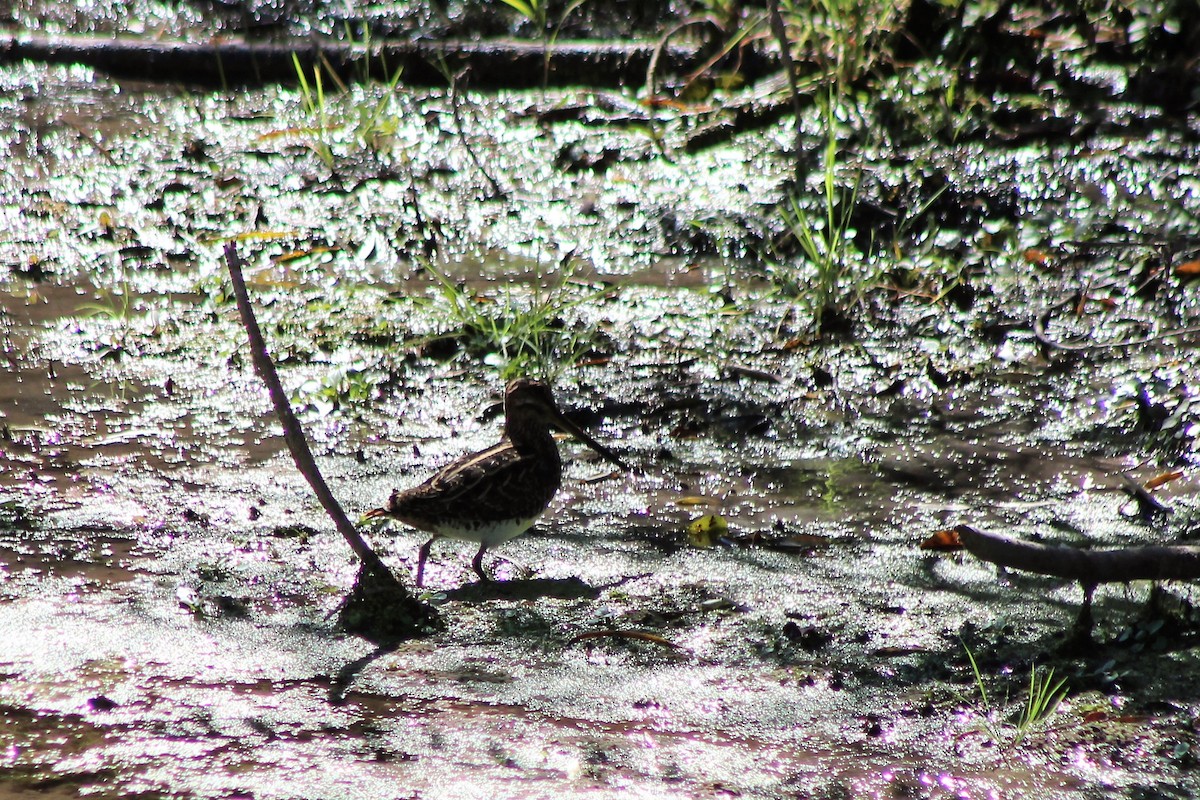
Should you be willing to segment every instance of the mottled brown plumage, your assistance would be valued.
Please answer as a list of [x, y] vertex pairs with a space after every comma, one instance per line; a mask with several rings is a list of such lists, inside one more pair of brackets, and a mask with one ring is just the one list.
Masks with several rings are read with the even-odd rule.
[[616, 465], [626, 470], [625, 464], [560, 413], [547, 384], [531, 379], [517, 379], [507, 384], [504, 401], [506, 429], [504, 438], [494, 446], [451, 463], [418, 487], [394, 491], [385, 506], [367, 513], [368, 518], [390, 517], [433, 536], [419, 550], [416, 584], [422, 586], [424, 565], [434, 540], [445, 537], [476, 542], [481, 545], [471, 565], [482, 580], [489, 580], [482, 567], [484, 551], [524, 533], [543, 513], [561, 485], [562, 463], [551, 429], [558, 428], [575, 436]]

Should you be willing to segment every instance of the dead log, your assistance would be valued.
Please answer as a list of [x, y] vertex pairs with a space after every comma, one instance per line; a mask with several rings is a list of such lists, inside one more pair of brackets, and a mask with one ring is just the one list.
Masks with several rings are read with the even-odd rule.
[[[25, 60], [58, 64], [83, 64], [117, 77], [220, 88], [297, 80], [293, 54], [308, 71], [320, 63], [346, 82], [367, 74], [385, 80], [402, 68], [402, 80], [406, 85], [446, 86], [447, 75], [469, 70], [469, 84], [476, 88], [524, 88], [571, 85], [615, 87], [643, 85], [648, 67], [657, 54], [658, 69], [680, 74], [693, 66], [701, 54], [698, 47], [632, 42], [556, 42], [551, 45], [528, 41], [379, 41], [367, 47], [357, 44], [308, 39], [279, 42], [265, 42], [215, 38], [204, 42], [165, 41], [125, 36], [53, 36], [9, 33], [0, 36], [0, 64]], [[743, 69], [751, 79], [764, 70], [757, 60], [743, 58]]]
[[1091, 551], [1024, 541], [1004, 535], [984, 532], [965, 524], [953, 529], [963, 547], [978, 558], [1008, 568], [1058, 577], [1079, 582], [1084, 593], [1084, 599], [1072, 631], [1063, 645], [1068, 649], [1085, 649], [1092, 644], [1092, 598], [1097, 584], [1111, 582], [1125, 583], [1137, 580], [1192, 580], [1200, 578], [1200, 547], [1183, 545], [1138, 547]]
[[1103, 550], [1088, 550], [1023, 541], [1009, 536], [981, 531], [968, 525], [959, 525], [954, 528], [963, 546], [976, 557], [1005, 567], [1077, 581], [1086, 586], [1112, 582], [1129, 582], [1139, 580], [1200, 580], [1200, 546], [1162, 545]]

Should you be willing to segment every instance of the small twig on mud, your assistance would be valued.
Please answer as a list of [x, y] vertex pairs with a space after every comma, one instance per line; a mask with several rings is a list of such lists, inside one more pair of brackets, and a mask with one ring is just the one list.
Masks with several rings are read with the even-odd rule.
[[113, 157], [111, 153], [91, 132], [87, 130], [81, 125], [74, 122], [68, 118], [64, 118], [63, 122], [72, 129], [98, 152], [111, 166], [118, 167], [120, 166], [119, 162]]
[[688, 26], [701, 24], [709, 21], [702, 18], [693, 18], [684, 20], [670, 28], [662, 35], [653, 50], [647, 68], [645, 84], [645, 96], [652, 99], [657, 91], [655, 81], [659, 60], [671, 37], [676, 33]]
[[619, 638], [643, 641], [662, 646], [674, 650], [679, 650], [680, 646], [660, 635], [645, 631], [635, 630], [599, 630], [580, 633], [570, 639], [568, 644], [573, 645], [583, 642], [603, 638]]
[[277, 416], [283, 429], [286, 443], [297, 467], [311, 486], [323, 507], [351, 548], [367, 568], [379, 578], [398, 587], [399, 583], [357, 531], [328, 487], [313, 457], [301, 427], [293, 412], [268, 352], [247, 292], [242, 267], [246, 262], [239, 256], [235, 242], [225, 244], [224, 255], [242, 322], [249, 338], [251, 357], [256, 371], [266, 385]]
[[1050, 321], [1052, 313], [1048, 311], [1035, 319], [1032, 327], [1034, 335], [1038, 342], [1051, 349], [1073, 352], [1082, 352], [1106, 349], [1114, 349], [1138, 346], [1157, 342], [1170, 338], [1194, 334], [1200, 334], [1200, 326], [1192, 326], [1168, 331], [1155, 335], [1109, 342], [1082, 343], [1076, 344], [1059, 342], [1050, 338], [1046, 332], [1046, 326]]
[[438, 252], [439, 242], [442, 238], [440, 231], [440, 226], [432, 225], [427, 222], [421, 211], [420, 199], [415, 184], [409, 185], [409, 206], [413, 211], [415, 218], [414, 232], [421, 237], [421, 248], [426, 260], [434, 260]]
[[1122, 491], [1137, 503], [1139, 516], [1144, 519], [1148, 519], [1160, 514], [1167, 514], [1171, 513], [1171, 508], [1160, 501], [1152, 495], [1148, 489], [1127, 474], [1122, 474]]
[[759, 381], [780, 384], [785, 383], [785, 379], [781, 376], [777, 374], [735, 363], [726, 363], [723, 368], [725, 373], [733, 377], [741, 377]]

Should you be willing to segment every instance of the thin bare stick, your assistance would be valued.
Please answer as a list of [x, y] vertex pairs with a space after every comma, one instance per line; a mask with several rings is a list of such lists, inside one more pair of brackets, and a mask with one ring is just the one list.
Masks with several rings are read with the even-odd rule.
[[1159, 334], [1136, 338], [1106, 342], [1076, 343], [1065, 343], [1051, 339], [1047, 333], [1046, 328], [1051, 318], [1051, 312], [1046, 312], [1033, 321], [1033, 333], [1038, 342], [1051, 349], [1072, 352], [1081, 352], [1134, 347], [1159, 342], [1169, 338], [1200, 333], [1200, 326], [1192, 326], [1166, 331]]
[[471, 161], [491, 186], [493, 192], [489, 199], [503, 199], [509, 195], [492, 176], [477, 155], [466, 133], [466, 127], [462, 119], [461, 106], [462, 101], [459, 86], [467, 70], [464, 70], [451, 76], [447, 67], [447, 73], [450, 85], [450, 98], [453, 118], [457, 135]]
[[242, 268], [246, 262], [241, 258], [233, 241], [225, 244], [224, 255], [231, 280], [238, 309], [249, 340], [252, 361], [256, 371], [265, 383], [284, 433], [285, 441], [298, 469], [311, 486], [326, 512], [352, 549], [366, 567], [377, 577], [399, 586], [399, 583], [357, 531], [328, 487], [314, 459], [302, 429], [293, 412], [268, 352], [248, 296]]

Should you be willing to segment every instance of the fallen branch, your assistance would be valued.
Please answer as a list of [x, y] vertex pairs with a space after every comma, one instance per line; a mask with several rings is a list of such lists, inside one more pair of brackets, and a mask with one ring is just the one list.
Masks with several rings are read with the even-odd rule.
[[953, 530], [962, 546], [978, 558], [1008, 568], [1058, 577], [1079, 582], [1085, 596], [1072, 632], [1063, 644], [1069, 649], [1089, 647], [1092, 641], [1091, 634], [1093, 625], [1092, 600], [1097, 584], [1113, 582], [1125, 583], [1137, 580], [1192, 580], [1200, 578], [1200, 546], [1152, 546], [1090, 551], [1023, 541], [1003, 535], [984, 532], [965, 524], [956, 526]]
[[515, 41], [385, 41], [364, 45], [303, 39], [289, 42], [254, 42], [235, 39], [215, 39], [200, 43], [117, 36], [49, 36], [12, 33], [0, 36], [0, 64], [26, 60], [49, 63], [84, 64], [116, 76], [218, 87], [296, 81], [295, 55], [307, 71], [322, 64], [344, 81], [371, 74], [378, 64], [385, 64], [392, 74], [399, 68], [407, 85], [444, 86], [446, 69], [456, 72], [469, 67], [475, 88], [531, 88], [545, 85], [636, 86], [643, 80], [648, 66], [655, 58], [663, 67], [679, 73], [687, 70], [699, 53], [696, 47], [680, 45], [664, 46], [634, 42], [557, 42], [548, 50], [543, 43]]
[[1200, 546], [1149, 546], [1104, 550], [1087, 550], [1029, 542], [999, 534], [983, 532], [968, 525], [959, 525], [954, 528], [963, 547], [978, 558], [1009, 568], [1077, 581], [1085, 585], [1142, 580], [1200, 580]]

